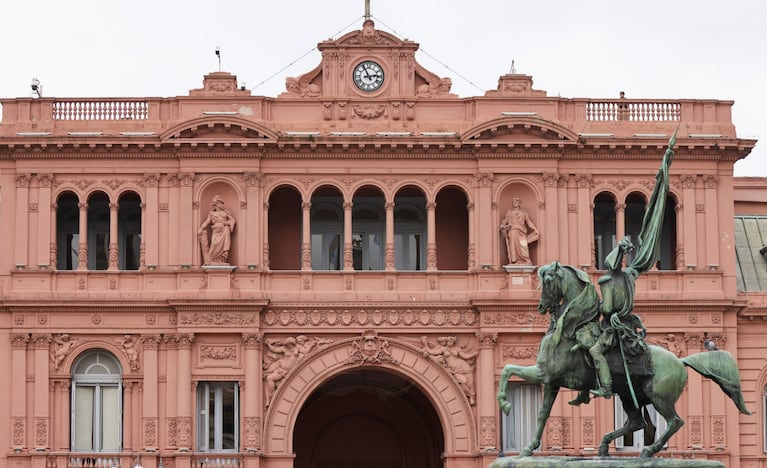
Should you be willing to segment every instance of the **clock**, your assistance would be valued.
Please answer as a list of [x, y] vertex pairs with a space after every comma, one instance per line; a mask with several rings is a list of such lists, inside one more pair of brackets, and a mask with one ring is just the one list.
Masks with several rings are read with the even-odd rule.
[[373, 92], [379, 89], [383, 85], [384, 79], [384, 72], [381, 66], [377, 63], [373, 61], [363, 61], [354, 68], [353, 76], [353, 80], [357, 88], [365, 92]]

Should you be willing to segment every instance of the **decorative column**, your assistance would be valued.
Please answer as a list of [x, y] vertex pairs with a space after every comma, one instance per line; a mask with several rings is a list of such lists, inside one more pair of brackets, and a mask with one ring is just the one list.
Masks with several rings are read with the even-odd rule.
[[261, 380], [262, 371], [261, 366], [261, 358], [262, 334], [243, 333], [242, 338], [244, 347], [245, 377], [244, 399], [244, 415], [243, 419], [244, 429], [242, 438], [245, 450], [249, 452], [256, 452], [261, 450], [261, 414], [263, 406], [263, 400]]
[[593, 227], [591, 224], [592, 217], [582, 212], [590, 208], [591, 204], [590, 199], [590, 190], [593, 178], [589, 175], [576, 175], [577, 191], [577, 211], [581, 211], [580, 215], [576, 214], [577, 218], [577, 238], [579, 247], [576, 248], [579, 268], [588, 269], [593, 263], [590, 246], [593, 241]]
[[109, 206], [110, 211], [109, 236], [109, 247], [108, 270], [113, 271], [118, 271], [118, 220], [119, 204], [115, 203], [110, 203]]
[[684, 242], [685, 235], [684, 222], [684, 205], [680, 202], [675, 206], [676, 220], [676, 237], [675, 256], [674, 261], [676, 270], [683, 270], [685, 267]]
[[354, 271], [353, 259], [352, 236], [352, 212], [353, 202], [343, 202], [344, 216], [344, 257], [343, 261], [344, 267], [343, 266], [344, 271]]
[[140, 443], [145, 451], [155, 451], [159, 447], [158, 432], [159, 428], [158, 411], [159, 404], [158, 399], [158, 351], [161, 338], [159, 334], [148, 334], [142, 336], [143, 346], [143, 389], [142, 402], [143, 416], [142, 427], [143, 441]]
[[697, 230], [695, 229], [696, 223], [696, 214], [695, 187], [696, 177], [693, 175], [683, 175], [681, 178], [683, 188], [682, 193], [683, 205], [686, 207], [683, 212], [683, 224], [690, 228], [684, 230], [684, 267], [689, 270], [695, 270], [697, 267], [697, 241], [696, 236]]
[[199, 248], [195, 248], [195, 243], [197, 239], [197, 228], [193, 226], [194, 214], [193, 185], [195, 178], [195, 173], [178, 173], [180, 185], [179, 189], [180, 195], [179, 226], [181, 235], [180, 238], [178, 255], [179, 261], [179, 265], [190, 265], [193, 263], [194, 253], [199, 251]]
[[[615, 205], [616, 223], [616, 242], [618, 242], [625, 237], [625, 215], [626, 203], [619, 203]], [[636, 240], [633, 241], [636, 242]]]
[[[576, 217], [571, 215], [576, 206], [570, 202], [570, 194], [571, 190], [570, 183], [571, 178], [567, 175], [560, 175], [558, 183], [557, 197], [558, 215], [556, 225], [560, 232], [570, 232], [570, 229], [574, 229], [572, 222]], [[572, 236], [561, 236], [555, 236], [558, 239], [559, 251], [557, 256], [551, 257], [561, 259], [560, 261], [565, 264], [570, 264], [574, 263], [573, 256], [570, 251], [570, 241]]]
[[384, 204], [385, 210], [385, 271], [396, 271], [396, 265], [395, 256], [396, 254], [394, 244], [394, 211], [395, 203], [391, 202], [387, 202]]
[[[477, 207], [477, 212], [474, 221], [477, 226], [493, 226], [498, 224], [498, 217], [494, 215], [491, 189], [496, 177], [492, 172], [475, 174], [475, 178], [478, 188], [478, 195], [475, 204]], [[489, 267], [493, 265], [493, 259], [497, 258], [496, 253], [500, 249], [487, 246], [497, 246], [499, 237], [496, 229], [477, 229], [477, 238], [475, 241], [476, 245], [482, 247], [477, 253], [477, 261], [480, 267], [488, 266]]]
[[134, 437], [133, 436], [137, 425], [137, 421], [134, 417], [134, 391], [134, 381], [124, 381], [123, 382], [123, 421], [125, 429], [123, 432], [122, 439], [123, 449], [126, 451], [134, 451], [135, 447], [133, 441]]
[[50, 446], [49, 439], [50, 435], [50, 419], [49, 408], [50, 398], [49, 371], [51, 335], [47, 334], [33, 334], [32, 339], [34, 350], [34, 389], [33, 393], [34, 415], [34, 444], [35, 450], [48, 450]]
[[435, 218], [436, 206], [436, 202], [426, 202], [427, 216], [427, 245], [426, 249], [427, 257], [427, 271], [437, 271], [437, 260], [436, 231], [436, 223]]
[[263, 206], [263, 212], [262, 219], [266, 221], [262, 223], [263, 242], [262, 259], [261, 263], [264, 271], [268, 271], [270, 267], [269, 256], [269, 203], [264, 201]]
[[475, 270], [477, 266], [476, 261], [476, 229], [475, 225], [476, 221], [475, 218], [476, 212], [474, 202], [467, 203], [468, 227], [468, 235], [467, 258], [467, 270]]
[[311, 202], [305, 202], [301, 204], [302, 210], [302, 240], [301, 255], [302, 261], [301, 270], [306, 271], [312, 271], [311, 231]]
[[[559, 226], [558, 221], [558, 206], [557, 189], [560, 176], [558, 173], [543, 173], [542, 178], [544, 185], [544, 201], [546, 209], [544, 216], [545, 226], [538, 226], [540, 232], [546, 232], [546, 229], [552, 229], [556, 226]], [[541, 237], [539, 241], [541, 244], [541, 251], [539, 252], [539, 263], [544, 263], [540, 259], [555, 258], [560, 258], [558, 239], [561, 236], [546, 236]]]
[[70, 426], [68, 423], [70, 416], [69, 412], [70, 404], [70, 386], [71, 384], [69, 380], [63, 380], [58, 382], [57, 387], [58, 391], [56, 397], [57, 407], [55, 416], [60, 423], [54, 424], [54, 430], [56, 434], [55, 449], [59, 451], [69, 451], [70, 435]]
[[495, 396], [494, 373], [494, 351], [498, 335], [494, 332], [477, 332], [476, 336], [479, 342], [479, 352], [477, 360], [477, 366], [478, 370], [477, 407], [479, 423], [479, 433], [480, 451], [494, 451], [499, 447], [497, 439], [499, 432], [498, 428], [500, 423], [496, 418], [498, 407]]
[[10, 336], [11, 344], [11, 372], [10, 376], [11, 398], [10, 406], [11, 414], [11, 448], [15, 451], [24, 451], [27, 447], [26, 435], [27, 433], [27, 420], [26, 416], [27, 404], [27, 374], [26, 367], [27, 345], [29, 341], [29, 334], [16, 334], [12, 333]]
[[718, 177], [713, 175], [703, 176], [704, 192], [705, 223], [706, 227], [705, 233], [706, 237], [706, 242], [707, 268], [711, 270], [718, 270], [720, 266], [719, 251], [720, 253], [719, 238], [719, 223], [718, 218], [720, 213], [717, 193]]
[[49, 260], [51, 268], [55, 269], [58, 267], [57, 240], [57, 214], [58, 206], [55, 202], [51, 204], [50, 221], [50, 235], [49, 256]]
[[192, 393], [191, 367], [192, 363], [192, 344], [194, 340], [194, 333], [182, 334], [176, 335], [178, 348], [177, 377], [177, 390], [176, 394], [177, 402], [177, 420], [176, 425], [177, 435], [176, 440], [179, 451], [191, 451], [193, 442], [192, 433], [192, 412], [193, 402], [191, 397]]
[[55, 241], [55, 227], [53, 231], [50, 226], [55, 224], [55, 211], [52, 213], [44, 211], [51, 208], [51, 188], [53, 177], [51, 174], [40, 174], [38, 177], [38, 206], [40, 211], [40, 215], [38, 219], [37, 240], [37, 258], [36, 262], [39, 269], [46, 269], [56, 264], [51, 262], [50, 249], [51, 242]]
[[26, 268], [28, 264], [27, 256], [29, 237], [28, 239], [29, 227], [28, 219], [29, 215], [29, 187], [31, 179], [31, 175], [27, 174], [17, 174], [16, 179], [16, 205], [14, 251], [14, 263], [17, 269], [21, 269]]
[[258, 228], [260, 224], [258, 219], [259, 193], [260, 173], [246, 172], [242, 175], [246, 185], [246, 197], [247, 207], [245, 219], [246, 220], [245, 227], [242, 232], [246, 232], [246, 236], [241, 236], [248, 240], [244, 243], [245, 251], [245, 265], [250, 269], [254, 269], [259, 262], [259, 247], [262, 242]]
[[79, 235], [78, 258], [78, 270], [88, 270], [87, 233], [88, 226], [87, 221], [87, 217], [88, 203], [78, 203], [79, 213]]
[[142, 236], [141, 243], [144, 248], [144, 266], [151, 266], [155, 267], [159, 263], [158, 252], [159, 239], [157, 226], [158, 222], [158, 211], [159, 198], [158, 196], [160, 175], [156, 173], [148, 173], [144, 175], [144, 181], [146, 190], [144, 203], [145, 208], [142, 214]]

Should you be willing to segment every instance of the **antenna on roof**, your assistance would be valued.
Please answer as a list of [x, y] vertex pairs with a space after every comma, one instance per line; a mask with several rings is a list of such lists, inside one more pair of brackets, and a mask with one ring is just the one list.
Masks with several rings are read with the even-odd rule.
[[365, 21], [370, 20], [371, 15], [370, 14], [370, 0], [365, 0], [365, 16], [364, 14]]
[[511, 63], [510, 70], [510, 74], [516, 74], [515, 64], [515, 60], [513, 58]]
[[218, 70], [220, 73], [221, 69], [221, 62], [220, 47], [218, 46], [216, 46], [215, 51], [215, 55], [217, 56], [218, 62]]

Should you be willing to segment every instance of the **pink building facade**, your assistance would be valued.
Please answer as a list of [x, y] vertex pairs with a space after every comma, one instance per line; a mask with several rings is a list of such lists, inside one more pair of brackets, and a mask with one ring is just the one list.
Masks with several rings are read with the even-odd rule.
[[[730, 467], [767, 467], [763, 401], [767, 375], [763, 338], [767, 332], [767, 295], [739, 285], [735, 216], [767, 214], [763, 180], [736, 181], [732, 165], [751, 151], [756, 141], [738, 138], [731, 117], [731, 100], [565, 99], [534, 89], [531, 76], [508, 74], [482, 96], [460, 98], [450, 92], [450, 79], [435, 75], [415, 61], [416, 43], [400, 39], [366, 22], [360, 30], [319, 44], [321, 64], [300, 76], [286, 79], [286, 91], [276, 97], [254, 96], [225, 71], [205, 75], [202, 88], [174, 98], [0, 98], [0, 336], [0, 361], [8, 363], [0, 387], [0, 467], [128, 466], [188, 468], [205, 464], [270, 468], [349, 467], [374, 459], [380, 467], [484, 467], [502, 450], [512, 454], [527, 443], [540, 397], [537, 388], [513, 381], [509, 392], [516, 409], [510, 417], [500, 416], [495, 396], [500, 371], [505, 362], [532, 364], [549, 318], [538, 314], [535, 266], [558, 260], [586, 270], [595, 281], [602, 273], [604, 257], [620, 238], [636, 235], [668, 138], [679, 127], [660, 262], [637, 281], [636, 308], [654, 341], [681, 356], [701, 351], [706, 338], [735, 355], [741, 367], [746, 402], [756, 415], [742, 417], [714, 383], [692, 374], [677, 408], [687, 423], [669, 443], [664, 456], [717, 459]], [[590, 454], [622, 418], [613, 399], [572, 408], [570, 391], [561, 394], [543, 439], [542, 453]], [[530, 239], [526, 257], [511, 263], [500, 225], [515, 203], [524, 209], [538, 234]], [[614, 443], [614, 454], [636, 454], [644, 433]]]

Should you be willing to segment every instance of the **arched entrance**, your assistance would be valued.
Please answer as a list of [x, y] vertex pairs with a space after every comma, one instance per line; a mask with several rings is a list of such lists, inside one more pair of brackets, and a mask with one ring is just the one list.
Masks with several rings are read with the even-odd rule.
[[437, 414], [427, 397], [417, 385], [394, 373], [372, 368], [363, 368], [337, 375], [317, 388], [305, 402], [299, 413], [294, 431], [295, 468], [354, 468], [362, 466], [374, 466], [382, 468], [438, 468], [443, 466], [441, 458], [444, 450], [443, 431]]

